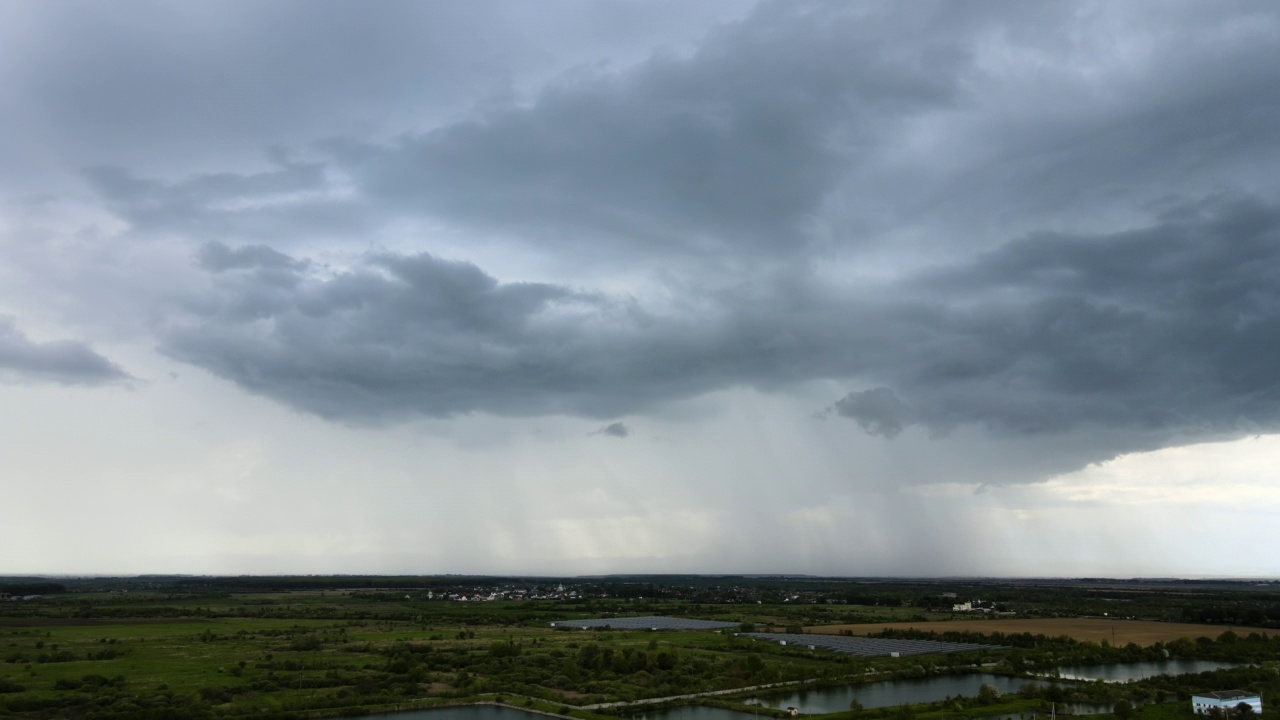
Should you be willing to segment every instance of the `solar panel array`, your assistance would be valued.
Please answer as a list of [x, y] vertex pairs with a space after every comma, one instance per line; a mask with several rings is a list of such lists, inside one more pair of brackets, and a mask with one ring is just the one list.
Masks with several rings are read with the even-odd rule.
[[606, 627], [619, 630], [711, 630], [734, 627], [738, 627], [738, 623], [725, 622], [669, 617], [651, 616], [649, 617], [633, 617], [559, 621], [551, 623], [552, 627], [567, 629], [585, 629]]
[[827, 649], [834, 652], [865, 657], [903, 656], [938, 653], [951, 653], [981, 650], [1008, 650], [1008, 646], [985, 645], [981, 644], [916, 640], [887, 639], [825, 635], [766, 633], [742, 633], [741, 635], [755, 639], [771, 641], [790, 646]]

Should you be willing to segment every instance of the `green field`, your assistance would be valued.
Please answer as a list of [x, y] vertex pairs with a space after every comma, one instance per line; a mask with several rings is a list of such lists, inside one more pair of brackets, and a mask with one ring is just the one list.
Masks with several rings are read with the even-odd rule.
[[148, 697], [165, 712], [192, 713], [206, 708], [220, 716], [342, 707], [362, 708], [430, 704], [505, 692], [543, 701], [556, 707], [709, 691], [754, 684], [826, 677], [851, 673], [857, 666], [851, 659], [802, 652], [710, 632], [569, 632], [550, 629], [547, 618], [573, 617], [570, 606], [509, 602], [473, 603], [370, 600], [357, 594], [299, 592], [284, 594], [189, 598], [134, 593], [125, 603], [98, 596], [64, 596], [51, 603], [24, 607], [45, 614], [0, 619], [0, 687], [23, 689], [0, 694], [0, 707], [15, 715], [80, 700], [101, 711], [136, 712], [146, 707], [129, 701]]

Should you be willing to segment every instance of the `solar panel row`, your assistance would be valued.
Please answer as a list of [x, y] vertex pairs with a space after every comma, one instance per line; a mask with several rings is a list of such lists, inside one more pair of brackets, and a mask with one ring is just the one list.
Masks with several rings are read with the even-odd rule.
[[568, 629], [586, 629], [607, 627], [620, 630], [710, 630], [737, 627], [737, 623], [668, 617], [652, 616], [650, 617], [632, 617], [558, 621], [550, 623], [552, 627]]
[[1004, 646], [918, 640], [908, 640], [819, 635], [770, 633], [742, 633], [743, 636], [790, 645], [797, 645], [815, 649], [819, 648], [841, 653], [865, 657], [903, 656], [937, 653], [951, 653], [981, 650], [992, 650], [1009, 649]]

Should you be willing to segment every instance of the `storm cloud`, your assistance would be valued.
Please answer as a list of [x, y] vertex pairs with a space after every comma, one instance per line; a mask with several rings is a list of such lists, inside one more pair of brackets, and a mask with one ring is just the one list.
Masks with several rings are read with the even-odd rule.
[[970, 423], [1006, 436], [1063, 433], [1088, 425], [1148, 431], [1222, 433], [1274, 429], [1280, 421], [1275, 388], [1280, 385], [1280, 301], [1272, 279], [1280, 275], [1280, 209], [1250, 197], [1217, 197], [1167, 208], [1146, 227], [1105, 235], [1040, 235], [1014, 240], [969, 262], [905, 277], [868, 293], [845, 293], [805, 277], [762, 278], [747, 291], [688, 298], [704, 311], [680, 316], [651, 311], [633, 300], [551, 284], [499, 282], [474, 265], [425, 256], [369, 256], [361, 267], [326, 278], [308, 274], [306, 263], [251, 248], [206, 250], [204, 257], [249, 258], [262, 254], [266, 267], [218, 265], [217, 295], [192, 305], [207, 308], [167, 334], [165, 350], [253, 390], [326, 417], [356, 421], [475, 412], [520, 415], [567, 413], [595, 417], [645, 411], [656, 404], [741, 385], [763, 388], [818, 379], [858, 380], [876, 388], [850, 393], [833, 407], [870, 433], [891, 438], [914, 423], [942, 432]]
[[[924, 13], [916, 23], [875, 10], [847, 13], [833, 6], [803, 8], [773, 3], [749, 19], [717, 33], [689, 57], [658, 56], [623, 72], [577, 71], [538, 94], [528, 106], [493, 108], [476, 118], [382, 144], [329, 142], [339, 166], [373, 199], [397, 208], [434, 213], [457, 221], [536, 233], [645, 243], [648, 252], [767, 247], [793, 251], [803, 225], [843, 173], [846, 165], [905, 115], [954, 103], [968, 51], [937, 29], [949, 21], [947, 12]], [[886, 26], [906, 24], [914, 39], [909, 50], [881, 32]]]
[[1280, 297], [1272, 280], [1280, 270], [1280, 209], [1249, 197], [1216, 197], [1168, 208], [1153, 225], [1113, 234], [1084, 236], [1043, 234], [1008, 243], [968, 264], [932, 272], [910, 281], [910, 292], [918, 295], [928, 339], [881, 377], [911, 400], [917, 420], [943, 427], [960, 422], [977, 422], [1006, 433], [1032, 433], [1065, 430], [1088, 422], [1110, 427], [1202, 429], [1209, 432], [1275, 427], [1280, 417], [1277, 393], [1280, 381]]
[[[849, 547], [877, 555], [876, 568], [938, 568], [937, 559], [989, 558], [1018, 523], [1057, 510], [1016, 504], [1076, 471], [1132, 490], [1207, 443], [1280, 432], [1280, 140], [1280, 11], [1264, 0], [1122, 4], [755, 2], [480, 2], [454, 6], [390, 2], [367, 7], [230, 1], [213, 6], [67, 7], [44, 3], [0, 5], [0, 108], [10, 131], [0, 138], [0, 318], [0, 388], [15, 452], [32, 452], [4, 472], [36, 488], [99, 468], [102, 488], [150, 477], [129, 500], [167, 503], [169, 485], [227, 500], [227, 526], [210, 527], [211, 546], [253, 552], [279, 544], [274, 528], [301, 488], [335, 513], [298, 548], [348, 521], [355, 486], [373, 509], [330, 537], [375, 555], [406, 543], [368, 535], [420, 499], [460, 557], [514, 557], [538, 537], [546, 557], [594, 558], [591, 570], [655, 568], [690, 549], [755, 570], [872, 568]], [[76, 455], [40, 447], [87, 447], [106, 418], [132, 418], [131, 436]], [[741, 528], [771, 523], [790, 534], [767, 548], [706, 513], [681, 508], [719, 508]], [[486, 497], [521, 498], [461, 527], [471, 487]], [[259, 545], [238, 545], [245, 500], [264, 511]], [[129, 393], [84, 390], [131, 376], [160, 379]], [[1135, 453], [1110, 475], [1090, 465]], [[30, 506], [56, 506], [32, 489]]]
[[895, 394], [888, 388], [881, 387], [859, 392], [852, 392], [835, 402], [833, 409], [840, 415], [855, 420], [863, 430], [872, 435], [878, 435], [888, 438], [896, 437], [909, 422], [909, 410]]
[[[211, 275], [160, 328], [162, 351], [306, 413], [357, 424], [476, 413], [518, 417], [560, 414], [605, 419], [736, 387], [767, 390], [828, 379], [851, 387], [830, 408], [872, 434], [890, 439], [915, 426], [937, 436], [967, 425], [1004, 437], [1065, 434], [1090, 426], [1129, 430], [1141, 446], [1275, 427], [1275, 204], [1261, 169], [1277, 151], [1264, 129], [1278, 103], [1266, 35], [1243, 35], [1226, 54], [1160, 42], [1144, 60], [1095, 54], [1096, 61], [1131, 67], [1141, 81], [1118, 72], [1103, 85], [1129, 99], [1119, 104], [1070, 70], [1099, 47], [1061, 44], [1056, 23], [1099, 23], [1064, 9], [969, 13], [943, 3], [908, 17], [882, 4], [800, 6], [767, 2], [684, 53], [657, 53], [626, 68], [580, 68], [554, 79], [526, 99], [486, 104], [457, 120], [380, 141], [337, 135], [291, 153], [275, 149], [266, 168], [252, 173], [203, 173], [172, 181], [141, 179], [120, 168], [95, 168], [85, 177], [108, 204], [140, 234], [177, 233], [205, 241], [198, 264]], [[504, 242], [565, 269], [552, 281], [498, 280], [513, 271], [411, 250], [379, 250], [325, 265], [304, 254], [310, 233], [377, 233], [393, 217], [477, 231], [479, 247]], [[853, 283], [823, 267], [820, 256], [854, 270], [887, 254], [903, 269]], [[1189, 10], [1168, 20], [1171, 37], [1204, 38], [1194, 21], [1228, 34], [1230, 26]], [[615, 274], [645, 272], [651, 289], [634, 295], [616, 288]], [[1034, 50], [1048, 59], [1036, 78], [1007, 57]], [[888, 238], [903, 231], [917, 237], [913, 252], [895, 253]], [[432, 247], [432, 238], [400, 235], [399, 248]], [[1037, 101], [1015, 112], [1004, 106], [1012, 91]], [[1151, 63], [1186, 67], [1176, 86]], [[1135, 20], [1120, 12], [1110, 32]], [[1111, 445], [1081, 463], [1115, 455]]]

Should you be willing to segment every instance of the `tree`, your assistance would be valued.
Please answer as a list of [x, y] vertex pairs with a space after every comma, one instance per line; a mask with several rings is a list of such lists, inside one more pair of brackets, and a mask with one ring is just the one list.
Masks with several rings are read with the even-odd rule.
[[581, 647], [578, 654], [578, 665], [584, 669], [595, 669], [598, 665], [599, 647], [592, 642]]
[[1126, 700], [1121, 700], [1114, 704], [1113, 713], [1118, 720], [1130, 720], [1134, 714], [1134, 707], [1130, 701]]
[[670, 670], [674, 669], [678, 662], [678, 657], [675, 652], [662, 651], [657, 654], [656, 663], [659, 669], [664, 670]]

